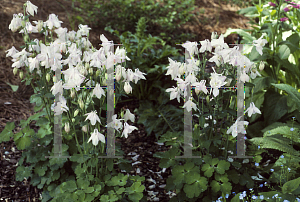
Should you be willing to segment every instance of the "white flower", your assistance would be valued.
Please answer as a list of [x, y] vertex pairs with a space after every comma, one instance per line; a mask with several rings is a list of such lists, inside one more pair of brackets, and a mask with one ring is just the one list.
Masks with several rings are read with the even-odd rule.
[[173, 81], [175, 77], [177, 77], [179, 69], [179, 66], [181, 66], [181, 63], [174, 61], [170, 58], [168, 58], [170, 65], [167, 67], [166, 67], [168, 70], [166, 74], [167, 75], [171, 75], [172, 79]]
[[166, 89], [166, 92], [171, 92], [170, 96], [170, 100], [175, 99], [173, 98], [177, 98], [177, 99], [180, 104], [180, 93], [179, 89], [173, 86], [173, 88], [170, 88]]
[[192, 85], [195, 86], [195, 91], [197, 94], [201, 91], [203, 91], [206, 95], [208, 92], [208, 91], [205, 85], [206, 81], [207, 80], [201, 80], [200, 83], [198, 82], [193, 83]]
[[185, 49], [186, 48], [190, 55], [192, 56], [196, 53], [197, 55], [198, 51], [197, 46], [197, 42], [192, 42], [188, 41], [182, 45]]
[[215, 98], [219, 93], [219, 88], [222, 88], [220, 87], [224, 85], [228, 82], [223, 82], [226, 80], [226, 76], [220, 76], [223, 74], [218, 74], [216, 73], [214, 68], [213, 67], [214, 73], [211, 73], [211, 78], [210, 76], [211, 80], [210, 82], [211, 88], [210, 93], [211, 93], [213, 89], [213, 94]]
[[245, 81], [249, 82], [250, 78], [246, 73], [245, 70], [244, 70], [239, 79], [241, 82], [245, 83]]
[[191, 97], [187, 102], [186, 101], [183, 107], [183, 108], [187, 108], [187, 111], [190, 112], [192, 107], [195, 111], [197, 108], [196, 104], [191, 101]]
[[267, 34], [265, 33], [263, 33], [261, 37], [258, 39], [253, 41], [254, 45], [255, 47], [256, 45], [256, 49], [261, 56], [262, 54], [263, 45], [264, 47], [266, 43], [267, 43], [269, 42], [265, 39], [261, 39]]
[[133, 79], [134, 81], [135, 79], [135, 83], [136, 85], [139, 79], [144, 79], [145, 80], [147, 79], [143, 76], [147, 74], [140, 71], [138, 70], [140, 69], [135, 69], [135, 73], [132, 74], [134, 74]]
[[29, 1], [27, 1], [26, 4], [26, 12], [31, 15], [34, 16], [34, 12], [37, 13], [37, 9], [38, 7], [34, 5]]
[[126, 120], [131, 120], [133, 123], [135, 121], [135, 117], [134, 114], [131, 113], [129, 109], [126, 109], [126, 114], [125, 112], [124, 119], [126, 123], [128, 121]]
[[89, 30], [90, 30], [92, 29], [87, 26], [89, 25], [85, 25], [79, 24], [79, 29], [81, 30], [79, 30], [82, 37], [83, 35], [87, 36], [89, 32]]
[[97, 83], [95, 89], [94, 87], [92, 95], [96, 95], [96, 96], [99, 100], [102, 96], [103, 94], [105, 97], [105, 92], [102, 88], [99, 83]]
[[115, 130], [119, 131], [120, 128], [121, 130], [123, 126], [122, 125], [121, 120], [125, 120], [123, 119], [117, 119], [117, 115], [116, 114], [112, 116], [112, 122], [108, 123], [109, 124], [105, 126], [108, 127], [110, 127], [115, 129]]
[[133, 130], [137, 130], [138, 128], [134, 126], [130, 126], [126, 121], [124, 124], [124, 129], [121, 137], [125, 136], [126, 139], [128, 137], [128, 133], [129, 135]]
[[244, 125], [248, 125], [250, 123], [246, 121], [238, 121], [242, 118], [240, 116], [233, 125], [227, 130], [227, 134], [232, 133], [233, 138], [234, 137], [237, 137], [238, 133], [240, 133], [247, 134], [245, 133], [247, 132], [243, 131], [243, 127], [238, 127], [238, 123], [244, 123]]
[[112, 41], [108, 41], [108, 39], [102, 34], [100, 35], [100, 39], [102, 42], [103, 47], [106, 55], [110, 49], [111, 46], [113, 46], [112, 43]]
[[49, 17], [49, 19], [45, 22], [49, 29], [52, 30], [53, 26], [57, 28], [61, 27], [61, 23], [64, 23], [61, 21], [59, 21], [58, 17], [54, 14], [50, 14]]
[[85, 114], [85, 117], [87, 114], [87, 119], [86, 117], [85, 121], [89, 119], [92, 125], [95, 125], [96, 124], [96, 120], [97, 121], [101, 124], [100, 120], [97, 114], [97, 113], [96, 109], [95, 111], [93, 111], [89, 113]]
[[71, 66], [70, 68], [61, 72], [65, 75], [65, 79], [66, 81], [63, 86], [66, 89], [71, 89], [77, 87], [75, 86], [80, 86], [83, 81], [84, 81], [85, 77], [81, 74], [80, 73], [77, 69]]
[[124, 48], [120, 49], [119, 50], [119, 46], [118, 46], [115, 52], [116, 60], [117, 63], [122, 63], [126, 60], [123, 59], [125, 59], [130, 61], [131, 59], [126, 56], [126, 50]]
[[199, 51], [201, 53], [206, 52], [204, 51], [208, 51], [211, 52], [212, 50], [211, 42], [207, 39], [206, 39], [202, 41], [200, 41], [201, 45], [201, 47]]
[[132, 88], [129, 83], [130, 82], [125, 82], [124, 89], [127, 94], [132, 93]]
[[97, 145], [100, 140], [101, 142], [105, 143], [105, 136], [102, 134], [98, 132], [98, 129], [94, 129], [94, 132], [92, 133], [90, 139], [89, 137], [88, 144], [92, 139], [92, 143], [95, 147]]
[[55, 83], [52, 87], [50, 91], [52, 91], [52, 93], [54, 96], [58, 93], [60, 93], [62, 96], [63, 92], [62, 81], [61, 79], [60, 81]]
[[256, 114], [257, 113], [261, 114], [261, 112], [256, 106], [255, 108], [254, 102], [251, 102], [249, 107], [245, 112], [245, 113], [248, 112], [248, 116], [250, 117], [253, 115], [251, 114]]
[[22, 19], [23, 15], [21, 14], [22, 15], [13, 14], [13, 18], [9, 26], [9, 30], [10, 28], [12, 32], [16, 32], [22, 25]]
[[27, 32], [31, 34], [32, 33], [38, 33], [38, 31], [36, 27], [37, 26], [31, 26], [33, 25], [29, 22], [26, 22], [26, 24], [25, 26], [22, 30], [21, 29], [19, 33], [24, 33], [26, 29], [27, 31]]
[[12, 57], [17, 53], [19, 52], [13, 45], [12, 48], [7, 50], [8, 51], [4, 51], [9, 53], [6, 54], [6, 57], [11, 56]]

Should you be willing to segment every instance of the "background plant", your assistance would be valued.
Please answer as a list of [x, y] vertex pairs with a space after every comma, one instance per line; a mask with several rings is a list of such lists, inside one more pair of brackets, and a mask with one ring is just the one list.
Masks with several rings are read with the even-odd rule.
[[173, 32], [188, 21], [192, 19], [192, 15], [191, 11], [195, 10], [194, 0], [181, 1], [177, 0], [167, 1], [163, 0], [163, 1], [148, 0], [144, 1], [128, 0], [97, 1], [89, 0], [72, 0], [74, 6], [74, 2], [80, 3], [80, 7], [72, 7], [81, 14], [73, 17], [73, 19], [79, 20], [79, 23], [88, 23], [92, 26], [96, 26], [106, 23], [104, 26], [109, 26], [120, 32], [129, 31], [133, 32], [135, 25], [142, 16], [149, 20], [150, 27], [149, 30], [153, 30], [157, 26], [159, 26], [161, 30], [160, 37], [164, 40], [168, 42], [180, 40], [187, 40], [192, 36], [188, 35], [177, 35], [171, 32]]

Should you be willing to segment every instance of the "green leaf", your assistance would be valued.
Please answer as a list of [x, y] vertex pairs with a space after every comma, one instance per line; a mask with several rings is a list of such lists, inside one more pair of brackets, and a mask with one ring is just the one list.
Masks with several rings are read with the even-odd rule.
[[12, 131], [15, 127], [15, 126], [14, 122], [7, 122], [4, 129], [0, 134], [0, 143], [4, 141], [9, 141], [12, 136], [13, 138], [14, 134]]
[[76, 184], [74, 180], [69, 180], [71, 181], [63, 182], [61, 185], [61, 189], [65, 192], [72, 192], [76, 190], [77, 188]]
[[19, 150], [23, 150], [27, 148], [31, 145], [31, 137], [27, 136], [22, 136], [24, 137], [21, 137], [15, 142], [17, 146], [17, 147]]
[[89, 184], [90, 186], [90, 181], [86, 179], [83, 179], [79, 178], [78, 180], [77, 178], [77, 187], [83, 190], [88, 188]]
[[34, 170], [35, 172], [36, 173], [40, 176], [44, 176], [45, 174], [46, 169], [47, 171], [47, 166], [36, 166]]
[[6, 84], [10, 85], [14, 93], [15, 92], [18, 90], [19, 86], [10, 84], [11, 83], [6, 82]]
[[300, 94], [296, 89], [289, 85], [285, 84], [270, 84], [274, 86], [275, 86], [275, 87], [285, 91], [290, 95], [288, 96], [291, 96], [293, 100], [297, 103], [299, 110], [300, 108]]
[[243, 30], [239, 29], [234, 29], [228, 28], [225, 33], [224, 35], [223, 33], [224, 38], [231, 34], [235, 33], [240, 35], [250, 43], [251, 42], [254, 40], [255, 40], [255, 38], [251, 36], [252, 35], [247, 32]]
[[204, 177], [200, 177], [195, 183], [191, 184], [192, 185], [186, 184], [184, 185], [184, 189], [183, 189], [186, 194], [188, 198], [192, 198], [197, 197], [201, 194], [200, 193], [204, 192], [207, 188], [207, 183], [208, 183], [206, 178]]
[[298, 178], [297, 178], [293, 180], [291, 180], [285, 183], [282, 188], [282, 192], [283, 194], [290, 193], [297, 189], [299, 187], [300, 181], [300, 177]]
[[291, 53], [291, 52], [288, 46], [286, 45], [280, 45], [280, 47], [278, 53], [277, 53], [280, 59], [287, 59]]
[[230, 163], [224, 160], [221, 160], [221, 162], [220, 160], [216, 169], [216, 171], [220, 174], [224, 174], [226, 169], [227, 170], [228, 170], [230, 166]]
[[23, 181], [24, 179], [24, 177], [28, 179], [31, 175], [31, 172], [32, 166], [26, 167], [22, 166], [18, 166], [16, 170], [16, 180], [19, 181]]
[[211, 184], [210, 184], [212, 188], [212, 189], [214, 192], [218, 192], [220, 190], [220, 186], [219, 182], [218, 182], [214, 180], [212, 180]]
[[88, 187], [83, 191], [86, 193], [90, 193], [94, 192], [94, 188], [92, 187]]

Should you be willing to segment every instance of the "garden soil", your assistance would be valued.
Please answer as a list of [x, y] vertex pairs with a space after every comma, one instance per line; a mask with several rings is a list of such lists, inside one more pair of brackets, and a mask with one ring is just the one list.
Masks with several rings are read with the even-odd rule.
[[[25, 120], [35, 113], [33, 109], [34, 105], [30, 103], [29, 98], [34, 92], [31, 86], [26, 86], [24, 81], [22, 84], [18, 75], [14, 75], [13, 71], [11, 58], [7, 58], [5, 51], [14, 46], [20, 51], [20, 46], [24, 45], [23, 39], [21, 34], [12, 32], [8, 28], [14, 14], [23, 13], [23, 8], [24, 0], [1, 0], [0, 5], [0, 133], [2, 132], [7, 122], [15, 122], [16, 126], [21, 120]], [[122, 145], [122, 149], [125, 154], [125, 158], [132, 159], [129, 153], [134, 152], [140, 156], [136, 160], [142, 162], [133, 166], [134, 170], [129, 174], [143, 176], [147, 179], [144, 184], [146, 188], [143, 194], [148, 196], [148, 201], [168, 201], [172, 194], [166, 192], [163, 188], [166, 183], [166, 179], [171, 175], [171, 170], [167, 169], [163, 172], [158, 165], [160, 160], [151, 156], [156, 152], [165, 151], [170, 148], [163, 145], [158, 145], [154, 135], [147, 137], [144, 126], [137, 123], [139, 117], [135, 114], [137, 117], [134, 123], [130, 123], [139, 128], [135, 130], [127, 138], [117, 139]], [[210, 38], [213, 31], [224, 34], [227, 28], [232, 28], [251, 29], [247, 23], [249, 19], [236, 13], [239, 7], [213, 0], [207, 1], [199, 1], [195, 0], [196, 9], [193, 18], [179, 29], [177, 33], [196, 33], [196, 37], [190, 41], [199, 41]], [[30, 185], [30, 179], [26, 179], [22, 182], [16, 182], [15, 177], [17, 163], [22, 154], [11, 139], [9, 142], [1, 142], [0, 147], [0, 200], [20, 202], [21, 201], [40, 201], [40, 198], [42, 190]], [[73, 14], [70, 1], [58, 0], [32, 0], [31, 2], [38, 7], [38, 13], [33, 17], [31, 17], [31, 21], [41, 19], [45, 22], [50, 13], [54, 13], [58, 16], [59, 20], [63, 21], [62, 27], [67, 27], [68, 31], [72, 30], [67, 16], [66, 8], [69, 14]], [[89, 41], [99, 50], [100, 34], [104, 34], [107, 38], [115, 43], [120, 43], [117, 37], [104, 30], [105, 23], [91, 28]], [[119, 103], [114, 111], [119, 112], [121, 108], [128, 109], [132, 112], [139, 107], [138, 99], [130, 102]], [[233, 34], [224, 39], [226, 43], [234, 43], [237, 39], [237, 35]], [[147, 30], [153, 36], [159, 36], [159, 30]], [[30, 38], [37, 38], [42, 41], [44, 36], [37, 34], [32, 34]], [[20, 86], [17, 91], [13, 92], [9, 84]], [[38, 129], [33, 122], [29, 126], [37, 132]], [[149, 186], [155, 184], [148, 179], [154, 179], [156, 183], [154, 188], [150, 189]], [[16, 133], [20, 131], [21, 127], [17, 127], [13, 132]], [[200, 15], [196, 15], [196, 11], [200, 11]], [[122, 172], [116, 166], [117, 172]], [[25, 67], [20, 68], [25, 72]], [[140, 171], [138, 174], [138, 167]], [[75, 5], [79, 6], [76, 2]]]

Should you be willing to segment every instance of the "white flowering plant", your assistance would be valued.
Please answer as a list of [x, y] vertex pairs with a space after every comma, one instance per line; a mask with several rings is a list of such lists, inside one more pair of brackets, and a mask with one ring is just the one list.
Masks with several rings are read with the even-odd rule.
[[[120, 93], [126, 92], [127, 95], [133, 91], [130, 82], [137, 82], [141, 79], [145, 79], [144, 74], [137, 69], [133, 71], [120, 65], [131, 58], [126, 57], [126, 50], [118, 47], [114, 54], [111, 50], [112, 43], [101, 33], [100, 38], [102, 47], [98, 50], [94, 48], [88, 39], [90, 28], [86, 25], [79, 25], [79, 31], [69, 31], [61, 26], [62, 23], [55, 14], [50, 14], [47, 21], [34, 21], [35, 25], [30, 24], [29, 17], [37, 13], [37, 7], [28, 0], [24, 5], [24, 13], [14, 14], [9, 29], [14, 32], [22, 33], [25, 43], [22, 51], [18, 51], [14, 46], [7, 51], [7, 57], [12, 57], [14, 71], [15, 75], [21, 67], [25, 67], [27, 72], [25, 79], [27, 85], [31, 84], [35, 93], [30, 99], [31, 103], [36, 103], [35, 110], [36, 114], [32, 116], [26, 121], [21, 121], [22, 131], [13, 136], [18, 149], [26, 150], [20, 160], [16, 177], [18, 181], [22, 181], [24, 177], [35, 179], [31, 181], [40, 188], [44, 188], [43, 198], [63, 201], [68, 198], [78, 199], [80, 201], [108, 200], [114, 198], [120, 199], [126, 197], [131, 200], [136, 201], [143, 197], [142, 192], [145, 187], [140, 185], [143, 178], [119, 174], [111, 179], [105, 175], [113, 171], [114, 158], [97, 158], [107, 153], [105, 128], [111, 128], [116, 131], [116, 137], [128, 137], [137, 127], [127, 124], [128, 119], [134, 122], [135, 116], [127, 109], [125, 115], [122, 111], [122, 116], [119, 120], [116, 114], [112, 115], [110, 122], [100, 115], [107, 110], [106, 94], [113, 95], [113, 88], [109, 93], [107, 89], [114, 79], [120, 84], [116, 91]], [[122, 190], [112, 193], [105, 193], [104, 186], [121, 186]], [[38, 33], [45, 35], [45, 43], [37, 39], [31, 40], [29, 34]], [[40, 127], [37, 134], [27, 125], [33, 120], [37, 121], [36, 125]], [[127, 160], [117, 159], [117, 164], [124, 169], [129, 169]], [[33, 165], [29, 167], [22, 166], [26, 155], [36, 160], [26, 160]], [[5, 131], [3, 141], [8, 141], [13, 133]], [[60, 143], [61, 149], [59, 155], [53, 155], [57, 154], [55, 149]], [[125, 189], [127, 179], [134, 183]], [[30, 172], [25, 171], [34, 167], [35, 171]], [[21, 78], [25, 75], [21, 70], [19, 74]], [[62, 125], [59, 125], [59, 116], [61, 116]], [[56, 141], [56, 137], [61, 138], [61, 143]], [[112, 74], [107, 75], [108, 70], [112, 70]], [[116, 155], [121, 155], [122, 151], [117, 151]], [[39, 144], [45, 147], [32, 147]], [[119, 97], [113, 101], [117, 104]], [[14, 122], [7, 125], [14, 126]]]

